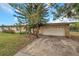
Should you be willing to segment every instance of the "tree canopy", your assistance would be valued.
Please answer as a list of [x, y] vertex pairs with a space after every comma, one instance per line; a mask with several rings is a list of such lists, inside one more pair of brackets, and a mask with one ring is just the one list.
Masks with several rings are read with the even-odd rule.
[[[70, 18], [68, 17], [73, 18], [77, 18], [79, 13], [79, 4], [77, 3], [64, 3], [61, 5], [62, 4], [58, 5], [60, 4], [55, 4], [54, 7], [55, 11], [52, 12], [55, 18], [56, 19], [62, 16], [62, 18], [65, 17]], [[53, 7], [53, 6], [52, 5], [52, 7]]]

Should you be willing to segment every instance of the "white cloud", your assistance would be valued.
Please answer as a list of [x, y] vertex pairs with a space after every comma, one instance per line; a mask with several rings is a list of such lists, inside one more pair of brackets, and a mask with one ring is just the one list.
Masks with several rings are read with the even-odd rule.
[[9, 4], [5, 3], [0, 3], [0, 10], [1, 10], [12, 15], [13, 15], [14, 11], [13, 11], [11, 6]]
[[63, 20], [60, 16], [60, 18], [52, 22], [55, 23], [64, 23], [75, 22], [79, 22], [79, 20], [72, 18], [63, 18]]
[[18, 20], [15, 16], [14, 18], [14, 22], [17, 22]]

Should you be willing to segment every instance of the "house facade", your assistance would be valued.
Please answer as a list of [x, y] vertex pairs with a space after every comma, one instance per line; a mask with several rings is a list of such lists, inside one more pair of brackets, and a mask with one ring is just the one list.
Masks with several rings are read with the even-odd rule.
[[[58, 36], [65, 36], [69, 37], [70, 36], [69, 29], [69, 23], [50, 23], [44, 26], [41, 26], [39, 32], [40, 34], [45, 35]], [[10, 29], [14, 30], [17, 34], [17, 32], [21, 32], [20, 31], [18, 26], [4, 26], [4, 27], [7, 31], [9, 27]], [[21, 26], [21, 31], [23, 32], [27, 30], [24, 28], [25, 26]], [[2, 31], [1, 28], [0, 26], [0, 31]]]

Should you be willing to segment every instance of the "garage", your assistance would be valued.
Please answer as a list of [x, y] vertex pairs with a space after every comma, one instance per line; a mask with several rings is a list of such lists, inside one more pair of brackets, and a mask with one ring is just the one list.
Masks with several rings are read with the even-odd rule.
[[58, 36], [70, 36], [69, 33], [69, 23], [52, 23], [48, 24], [46, 26], [42, 26], [40, 29], [39, 33], [43, 35], [47, 35]]

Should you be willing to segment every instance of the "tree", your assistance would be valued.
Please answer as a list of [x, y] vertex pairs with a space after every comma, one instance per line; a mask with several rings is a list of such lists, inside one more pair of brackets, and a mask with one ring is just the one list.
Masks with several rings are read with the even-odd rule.
[[18, 21], [19, 22], [14, 25], [17, 27], [19, 27], [20, 33], [21, 35], [21, 31], [22, 27], [21, 29], [22, 24], [21, 19], [20, 21], [19, 17], [16, 17]]
[[[47, 22], [47, 19], [45, 17], [47, 17], [48, 16], [48, 9], [46, 8], [47, 4], [42, 4], [42, 3], [39, 3], [39, 4], [37, 3], [10, 4], [15, 9], [15, 11], [18, 15], [15, 16], [20, 18], [19, 19], [21, 19], [22, 21], [25, 21], [21, 23], [25, 23], [26, 24], [26, 27], [28, 25], [28, 28], [27, 29], [29, 30], [29, 34], [31, 34], [33, 32], [34, 35], [36, 35], [38, 37], [39, 29], [41, 25], [45, 24]], [[33, 31], [31, 32], [31, 31]], [[33, 29], [33, 30], [32, 30]]]
[[[55, 20], [60, 18], [61, 17], [63, 21], [64, 16], [65, 17], [68, 18], [72, 18], [78, 21], [79, 17], [79, 4], [77, 3], [65, 3], [60, 6], [60, 4], [56, 4], [53, 6], [50, 7], [53, 8], [55, 11], [52, 10], [52, 13], [54, 18], [53, 19]], [[69, 27], [73, 29], [74, 27], [76, 31], [77, 30], [79, 29], [79, 22], [75, 22], [77, 23], [72, 23], [72, 26]]]
[[54, 18], [55, 19], [59, 18], [60, 17], [65, 18], [63, 17], [72, 18], [77, 18], [79, 13], [79, 4], [73, 3], [65, 3], [61, 4], [55, 4], [53, 7], [55, 11], [52, 11]]

